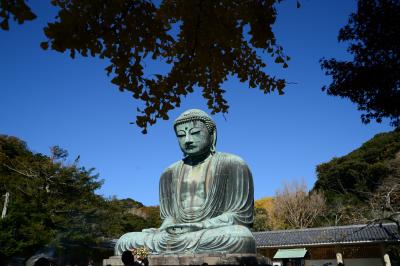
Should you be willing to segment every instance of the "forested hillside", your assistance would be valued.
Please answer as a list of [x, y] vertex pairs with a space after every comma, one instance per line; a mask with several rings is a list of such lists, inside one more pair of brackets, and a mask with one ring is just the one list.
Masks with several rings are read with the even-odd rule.
[[119, 200], [115, 198], [107, 199], [94, 193], [103, 183], [94, 172], [94, 169], [87, 169], [79, 164], [79, 157], [71, 161], [66, 151], [56, 146], [52, 147], [50, 156], [30, 151], [25, 142], [15, 137], [0, 135], [0, 187], [2, 216], [0, 222], [0, 263], [10, 257], [17, 256], [29, 257], [37, 250], [45, 245], [60, 246], [66, 243], [81, 245], [95, 245], [104, 240], [118, 237], [122, 234], [131, 231], [138, 231], [144, 228], [159, 226], [160, 221], [157, 207], [147, 207], [140, 203], [131, 199]]
[[312, 190], [308, 191], [306, 185], [294, 180], [282, 186], [273, 197], [268, 197], [255, 201], [255, 220], [254, 227], [255, 231], [299, 228], [366, 223], [393, 222], [400, 224], [400, 129], [391, 132], [378, 134], [357, 149], [342, 157], [334, 158], [330, 161], [317, 166], [317, 180]]
[[328, 208], [325, 213], [325, 222], [332, 224], [348, 224], [360, 222], [368, 222], [388, 218], [398, 219], [400, 192], [400, 128], [391, 132], [378, 134], [364, 144], [359, 148], [342, 157], [334, 158], [329, 162], [318, 165], [316, 169], [317, 173], [317, 180], [313, 189], [320, 191], [324, 194]]

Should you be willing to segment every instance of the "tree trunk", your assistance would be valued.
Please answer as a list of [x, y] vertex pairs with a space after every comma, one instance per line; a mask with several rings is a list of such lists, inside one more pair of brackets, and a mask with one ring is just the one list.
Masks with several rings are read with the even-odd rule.
[[2, 212], [1, 219], [4, 219], [6, 215], [7, 211], [8, 204], [9, 200], [9, 192], [6, 192], [4, 196], [5, 196], [5, 198]]

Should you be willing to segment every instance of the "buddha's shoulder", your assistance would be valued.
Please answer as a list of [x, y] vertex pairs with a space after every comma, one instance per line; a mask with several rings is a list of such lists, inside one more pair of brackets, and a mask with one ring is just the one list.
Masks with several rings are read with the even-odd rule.
[[170, 173], [179, 168], [182, 162], [181, 160], [176, 162], [175, 162], [167, 167], [167, 168], [164, 169], [163, 174]]
[[232, 164], [237, 164], [247, 166], [246, 162], [240, 157], [237, 155], [229, 153], [221, 152], [217, 152], [215, 155], [221, 163], [225, 163], [224, 162]]

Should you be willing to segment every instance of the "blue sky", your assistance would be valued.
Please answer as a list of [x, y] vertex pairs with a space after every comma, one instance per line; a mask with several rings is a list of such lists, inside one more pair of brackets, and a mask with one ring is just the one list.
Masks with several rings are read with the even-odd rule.
[[[98, 193], [107, 197], [115, 195], [119, 198], [131, 197], [148, 205], [158, 204], [158, 182], [161, 172], [169, 165], [182, 157], [172, 126], [172, 121], [160, 121], [150, 128], [148, 135], [142, 135], [139, 128], [128, 123], [135, 120], [137, 104], [129, 93], [120, 93], [103, 71], [108, 62], [93, 58], [78, 58], [73, 60], [66, 54], [40, 50], [39, 43], [45, 39], [42, 29], [54, 16], [54, 9], [44, 1], [30, 1], [39, 19], [20, 26], [12, 25], [10, 32], [0, 31], [0, 134], [13, 135], [25, 140], [33, 151], [47, 154], [51, 145], [58, 145], [68, 150], [72, 161], [77, 155], [81, 155], [81, 165], [95, 168], [105, 182]], [[222, 86], [227, 90], [226, 97], [230, 105], [229, 113], [224, 117], [220, 114], [214, 116], [218, 130], [217, 150], [237, 154], [248, 163], [253, 173], [256, 199], [274, 194], [284, 180], [304, 178], [310, 189], [316, 180], [315, 166], [336, 156], [345, 155], [378, 133], [392, 130], [387, 120], [380, 124], [363, 125], [355, 104], [345, 99], [327, 96], [320, 88], [330, 81], [320, 68], [318, 60], [323, 57], [349, 58], [345, 45], [337, 42], [338, 30], [346, 24], [349, 14], [356, 9], [356, 1], [344, 0], [332, 1], [304, 0], [300, 9], [296, 9], [295, 1], [288, 0], [278, 5], [278, 17], [274, 30], [278, 41], [292, 59], [287, 70], [271, 65], [265, 70], [294, 83], [287, 86], [285, 95], [270, 94], [266, 95], [256, 89], [250, 89], [232, 77]], [[182, 106], [169, 114], [172, 120], [186, 109], [195, 108], [206, 110], [206, 103], [198, 91], [183, 100]], [[148, 63], [148, 73], [161, 73], [165, 67], [157, 63]]]

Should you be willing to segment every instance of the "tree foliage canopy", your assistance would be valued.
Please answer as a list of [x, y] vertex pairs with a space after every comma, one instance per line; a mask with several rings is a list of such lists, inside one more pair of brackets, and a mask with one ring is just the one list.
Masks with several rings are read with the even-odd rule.
[[254, 210], [254, 217], [253, 230], [257, 232], [262, 231], [266, 231], [271, 229], [270, 224], [269, 217], [268, 213], [266, 209], [261, 207], [256, 207], [255, 205]]
[[390, 119], [393, 126], [400, 126], [400, 20], [400, 0], [359, 0], [357, 13], [351, 14], [348, 24], [340, 30], [338, 40], [342, 42], [350, 42], [348, 50], [354, 57], [352, 61], [341, 61], [334, 59], [322, 60], [321, 65], [328, 75], [332, 76], [332, 83], [322, 88], [330, 95], [347, 98], [358, 105], [358, 109], [363, 111], [362, 122], [367, 123], [374, 119], [379, 122], [385, 117]]
[[[75, 160], [71, 163], [67, 162], [68, 152], [57, 146], [51, 148], [51, 156], [31, 152], [23, 141], [11, 136], [0, 135], [0, 195], [9, 194], [9, 202], [7, 206], [3, 196], [0, 201], [0, 206], [6, 209], [5, 217], [0, 220], [0, 265], [7, 258], [16, 255], [29, 257], [40, 248], [50, 244], [58, 246], [64, 243], [71, 243], [84, 245], [97, 243], [106, 238], [115, 238], [129, 231], [139, 231], [144, 228], [158, 227], [160, 223], [156, 207], [147, 208], [142, 204], [131, 199], [122, 200], [112, 199], [105, 199], [94, 192], [103, 184], [97, 175], [93, 174], [94, 169], [87, 169], [79, 165], [79, 161]], [[141, 209], [145, 215], [136, 215], [131, 211], [136, 208]]]
[[21, 24], [28, 20], [32, 20], [36, 18], [36, 16], [32, 11], [30, 7], [25, 3], [25, 0], [3, 0], [1, 1], [0, 2], [0, 28], [3, 30], [9, 30], [9, 21], [11, 17], [20, 24]]
[[[55, 22], [48, 23], [44, 30], [48, 40], [41, 43], [41, 48], [64, 52], [68, 51], [72, 59], [78, 54], [106, 59], [111, 63], [106, 68], [107, 74], [112, 75], [112, 82], [122, 91], [126, 90], [132, 92], [134, 98], [143, 104], [138, 109], [139, 114], [136, 118], [136, 123], [145, 133], [148, 126], [153, 124], [159, 119], [168, 119], [168, 112], [181, 104], [181, 98], [192, 92], [197, 87], [201, 87], [203, 97], [207, 100], [207, 104], [212, 113], [227, 112], [229, 107], [224, 97], [225, 90], [220, 86], [230, 76], [237, 76], [241, 82], [248, 82], [250, 88], [258, 88], [265, 93], [276, 90], [282, 95], [286, 81], [269, 75], [264, 71], [266, 64], [260, 56], [260, 52], [270, 55], [275, 62], [286, 68], [289, 57], [285, 56], [282, 47], [278, 45], [272, 28], [276, 18], [275, 4], [280, 0], [219, 1], [209, 0], [186, 1], [182, 0], [165, 0], [158, 4], [148, 0], [103, 0], [99, 1], [79, 0], [54, 0], [50, 2], [59, 9]], [[8, 30], [8, 20], [11, 14], [20, 22], [35, 18], [24, 0], [15, 1], [5, 1], [8, 5], [1, 6], [4, 28]], [[166, 73], [146, 73], [146, 62], [154, 60], [168, 64], [170, 70]], [[20, 7], [21, 13], [15, 11], [16, 7]], [[21, 15], [30, 13], [29, 17]]]
[[97, 180], [97, 176], [92, 174], [93, 169], [88, 170], [75, 164], [69, 165], [63, 165], [62, 160], [65, 153], [59, 148], [54, 148], [55, 153], [50, 157], [40, 154], [35, 154], [28, 150], [25, 143], [14, 137], [0, 136], [0, 192], [2, 196], [7, 192], [11, 195], [5, 218], [0, 221], [0, 243], [1, 248], [0, 255], [9, 256], [16, 254], [24, 255], [56, 239], [65, 239], [83, 241], [96, 238], [103, 231], [95, 219], [99, 214], [100, 201], [98, 196], [93, 193], [97, 189], [103, 184]]

